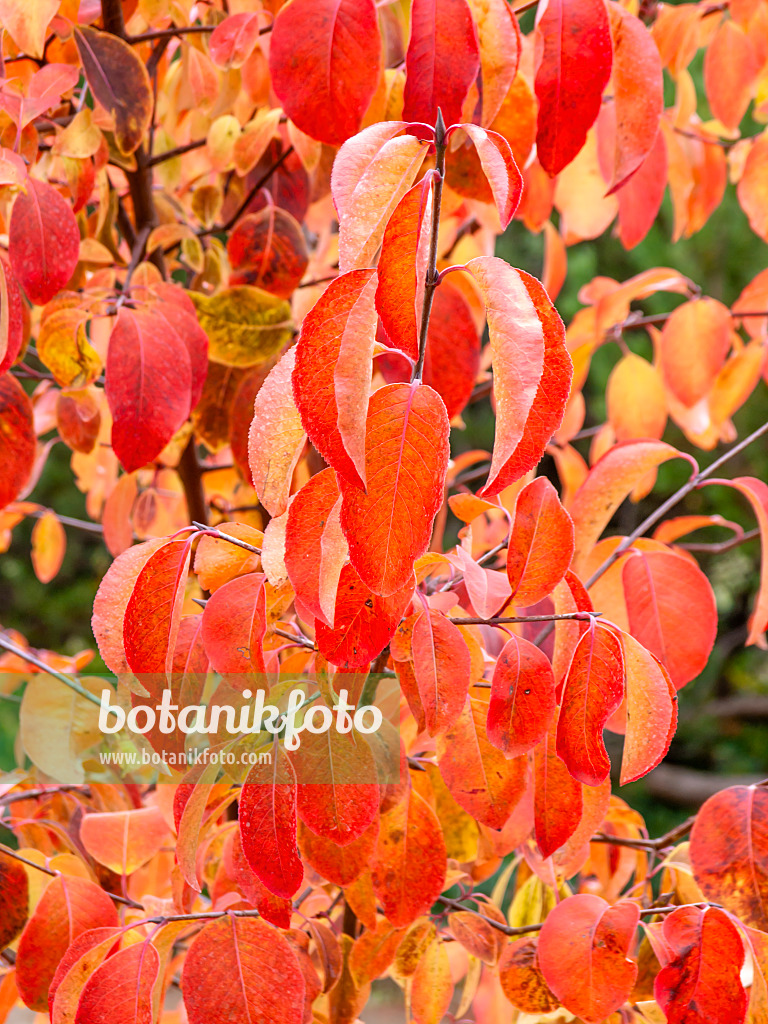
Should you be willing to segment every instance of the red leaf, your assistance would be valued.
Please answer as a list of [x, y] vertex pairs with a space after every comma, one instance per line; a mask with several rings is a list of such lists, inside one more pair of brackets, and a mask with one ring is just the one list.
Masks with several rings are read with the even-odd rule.
[[272, 516], [281, 515], [287, 508], [293, 472], [304, 448], [306, 437], [293, 396], [292, 376], [296, 354], [296, 346], [286, 352], [272, 369], [256, 395], [248, 442], [248, 457], [255, 489], [262, 504]]
[[543, 859], [549, 857], [573, 835], [581, 821], [583, 805], [582, 786], [571, 774], [563, 761], [556, 752], [555, 736], [557, 727], [554, 722], [545, 737], [534, 750], [534, 835]]
[[80, 877], [62, 875], [53, 879], [45, 890], [19, 941], [16, 962], [16, 979], [20, 996], [29, 1008], [41, 1011], [47, 1010], [48, 990], [59, 962], [74, 939], [91, 928], [118, 927], [118, 919], [114, 906], [108, 895], [95, 883]]
[[0, 378], [0, 431], [3, 441], [0, 451], [0, 508], [3, 508], [18, 497], [29, 477], [34, 463], [36, 447], [32, 407], [28, 397], [14, 377], [7, 374]]
[[348, 564], [342, 568], [336, 599], [334, 626], [329, 628], [318, 618], [315, 623], [317, 647], [326, 659], [333, 664], [348, 669], [365, 668], [385, 647], [394, 634], [403, 613], [412, 596], [414, 584], [409, 583], [394, 595], [384, 598], [372, 593], [360, 578], [352, 565]]
[[762, 555], [760, 588], [751, 620], [747, 644], [765, 645], [764, 633], [768, 627], [768, 484], [754, 477], [739, 477], [730, 481], [730, 485], [741, 492], [749, 500], [758, 522], [761, 536]]
[[261, 881], [251, 868], [244, 855], [239, 831], [233, 831], [222, 855], [222, 861], [236, 884], [238, 889], [253, 906], [258, 910], [261, 917], [278, 928], [289, 928], [293, 911], [292, 903], [289, 899], [275, 896]]
[[123, 640], [128, 667], [136, 673], [161, 675], [171, 671], [179, 628], [190, 559], [190, 542], [172, 539], [150, 555], [139, 573], [126, 608], [123, 629]]
[[539, 103], [537, 142], [537, 153], [542, 166], [552, 178], [572, 161], [584, 145], [588, 130], [599, 115], [603, 91], [611, 75], [612, 52], [609, 22], [604, 0], [550, 0], [537, 26], [542, 48], [541, 62], [536, 73], [535, 90]]
[[305, 981], [295, 955], [286, 939], [275, 929], [255, 919], [226, 916], [207, 923], [191, 943], [183, 968], [182, 987], [189, 1024], [243, 1024], [254, 1021], [265, 1024], [303, 1024]]
[[87, 978], [77, 1008], [77, 1020], [79, 1024], [153, 1024], [152, 996], [161, 968], [160, 955], [149, 940], [130, 945], [109, 957]]
[[165, 320], [167, 325], [187, 348], [189, 355], [191, 374], [190, 410], [194, 409], [200, 401], [208, 371], [208, 338], [198, 321], [196, 308], [185, 292], [177, 285], [162, 283], [154, 286], [152, 290], [153, 301], [150, 306], [151, 311]]
[[319, 452], [335, 470], [358, 486], [365, 486], [365, 445], [366, 415], [376, 328], [376, 312], [374, 302], [376, 287], [376, 271], [359, 269], [334, 280], [305, 318], [296, 347], [295, 367], [292, 374], [294, 398], [305, 430]]
[[708, 799], [697, 814], [690, 841], [690, 853], [695, 879], [707, 899], [719, 903], [749, 926], [764, 931], [768, 930], [768, 838], [764, 825], [768, 811], [768, 790], [753, 786], [734, 786], [723, 790]]
[[545, 477], [540, 477], [525, 486], [518, 495], [508, 548], [507, 561], [507, 574], [512, 590], [512, 598], [517, 605], [526, 606], [536, 604], [550, 594], [569, 568], [574, 548], [574, 527], [570, 517], [561, 504], [554, 488]]
[[129, 309], [121, 306], [110, 336], [106, 365], [106, 394], [113, 420], [112, 441], [114, 452], [127, 472], [133, 472], [155, 459], [188, 417], [191, 408], [192, 374], [189, 349], [176, 331], [169, 331], [167, 321], [148, 309]]
[[424, 288], [427, 266], [428, 244], [432, 213], [432, 195], [428, 176], [403, 196], [389, 220], [383, 236], [381, 252], [377, 268], [378, 278], [375, 297], [376, 309], [391, 345], [401, 349], [412, 360], [418, 359], [418, 339], [424, 295]]
[[611, 192], [620, 187], [641, 165], [651, 150], [659, 133], [659, 125], [663, 107], [663, 76], [661, 59], [655, 41], [644, 24], [636, 17], [617, 4], [610, 4], [609, 9], [613, 42], [613, 65], [614, 99], [616, 118], [616, 140]]
[[[436, 391], [444, 401], [449, 420], [460, 414], [470, 400], [480, 364], [480, 338], [468, 304], [459, 291], [446, 279], [435, 292], [431, 311], [422, 381]], [[410, 381], [412, 366], [406, 359], [395, 354], [386, 353], [379, 358], [378, 364], [387, 383]], [[385, 336], [379, 339], [388, 345], [389, 339]]]
[[383, 907], [387, 920], [396, 927], [405, 927], [421, 915], [427, 913], [442, 890], [445, 879], [446, 850], [442, 830], [434, 812], [420, 796], [409, 788], [402, 800], [380, 818], [380, 831], [371, 870], [374, 890]]
[[217, 25], [210, 37], [209, 44], [209, 54], [215, 66], [225, 69], [242, 67], [257, 44], [260, 30], [260, 13], [244, 12], [228, 16]]
[[494, 376], [494, 388], [497, 421], [492, 462], [487, 483], [479, 493], [483, 496], [492, 496], [521, 477], [538, 463], [553, 434], [560, 425], [570, 389], [573, 365], [565, 348], [563, 324], [540, 283], [525, 272], [514, 269], [497, 257], [478, 257], [467, 263], [467, 268], [477, 280], [486, 301]]
[[230, 286], [249, 285], [257, 287], [285, 299], [290, 298], [303, 276], [308, 264], [307, 247], [300, 224], [286, 211], [270, 204], [257, 213], [247, 215], [240, 220], [233, 230], [227, 242], [227, 250], [232, 270], [229, 281]]
[[26, 870], [21, 863], [0, 851], [0, 946], [7, 947], [21, 931], [27, 919], [29, 903], [29, 885]]
[[479, 822], [493, 829], [501, 829], [522, 797], [526, 787], [527, 773], [527, 758], [523, 756], [509, 759], [490, 743], [486, 733], [487, 704], [471, 697], [466, 703], [457, 721], [445, 734], [438, 737], [437, 752], [440, 771], [447, 786], [456, 801]]
[[71, 207], [50, 184], [28, 177], [26, 193], [18, 194], [11, 213], [9, 232], [9, 255], [14, 274], [32, 303], [45, 306], [67, 283], [75, 270], [79, 258], [80, 233]]
[[631, 636], [621, 632], [620, 637], [624, 657], [626, 701], [626, 733], [623, 751], [620, 782], [624, 785], [640, 778], [659, 764], [668, 751], [677, 723], [677, 698], [674, 686], [664, 666]]
[[487, 715], [487, 733], [489, 741], [508, 757], [520, 756], [530, 750], [546, 735], [556, 710], [554, 673], [548, 658], [541, 650], [523, 638], [511, 636], [498, 656], [491, 683], [491, 694]]
[[379, 809], [379, 792], [375, 760], [365, 738], [359, 734], [341, 733], [334, 727], [321, 734], [304, 733], [299, 747], [291, 756], [298, 780], [297, 797], [297, 812], [299, 817], [311, 831], [344, 847], [362, 836], [377, 818]]
[[294, 0], [280, 10], [275, 20], [270, 39], [270, 69], [273, 87], [287, 115], [303, 132], [327, 144], [338, 146], [359, 130], [360, 123], [377, 86], [381, 57], [381, 43], [374, 0]]
[[470, 655], [465, 641], [459, 629], [438, 611], [431, 609], [428, 614], [423, 612], [414, 623], [412, 637], [412, 654], [413, 668], [420, 698], [425, 714], [426, 728], [431, 736], [445, 731], [455, 724], [465, 704], [470, 681]]
[[509, 144], [505, 138], [497, 132], [482, 128], [470, 123], [464, 123], [459, 126], [470, 138], [477, 152], [483, 172], [490, 186], [497, 209], [502, 227], [506, 228], [511, 220], [519, 204], [523, 186], [522, 176], [516, 164]]
[[250, 770], [242, 787], [239, 805], [239, 825], [243, 852], [250, 866], [265, 886], [276, 896], [290, 898], [298, 891], [303, 878], [303, 868], [296, 847], [296, 785], [294, 769], [287, 755], [281, 746], [274, 744], [271, 765], [256, 765]]
[[616, 191], [619, 207], [619, 237], [626, 250], [632, 249], [644, 239], [654, 223], [662, 203], [667, 181], [667, 152], [663, 133], [659, 131], [648, 154], [638, 169]]
[[692, 560], [672, 552], [649, 551], [632, 554], [623, 565], [622, 578], [627, 608], [630, 633], [665, 666], [676, 688], [680, 689], [703, 670], [713, 647], [717, 631], [717, 612], [714, 595], [709, 581]]
[[342, 495], [341, 524], [350, 548], [350, 560], [364, 582], [375, 593], [387, 597], [401, 590], [413, 580], [413, 563], [427, 550], [435, 517], [444, 499], [444, 483], [449, 454], [449, 425], [443, 401], [429, 386], [414, 384], [390, 384], [375, 392], [370, 401], [367, 420], [365, 477], [367, 482], [367, 494], [344, 479], [340, 481]]
[[411, 32], [406, 58], [406, 76], [403, 113], [404, 119], [434, 125], [440, 107], [446, 126], [462, 120], [462, 107], [467, 94], [479, 71], [479, 50], [477, 37], [470, 10], [466, 0], [414, 0], [411, 10]]
[[747, 1009], [747, 997], [740, 980], [740, 973], [744, 958], [744, 946], [740, 932], [724, 911], [713, 907], [702, 910], [697, 907], [682, 907], [664, 918], [662, 933], [673, 954], [673, 959], [655, 976], [654, 995], [669, 1024], [743, 1024]]
[[573, 776], [585, 785], [598, 785], [609, 775], [610, 763], [602, 738], [603, 730], [607, 721], [620, 705], [624, 694], [624, 668], [622, 647], [615, 633], [600, 623], [591, 623], [590, 628], [581, 638], [576, 648], [564, 685], [561, 710], [557, 730], [557, 752]]
[[621, 1006], [629, 996], [637, 976], [637, 964], [627, 958], [639, 920], [639, 907], [626, 899], [612, 906], [596, 895], [579, 894], [568, 897], [554, 907], [546, 919], [539, 937], [538, 950], [539, 966], [549, 987], [563, 1005], [587, 1024], [598, 1024]]
[[343, 847], [329, 839], [314, 834], [304, 825], [300, 824], [298, 835], [300, 849], [303, 859], [324, 878], [334, 884], [346, 887], [362, 874], [370, 866], [377, 839], [379, 824], [377, 818], [365, 833], [351, 843]]
[[20, 291], [7, 259], [0, 257], [0, 377], [13, 365], [17, 358], [24, 340], [24, 310]]
[[480, 52], [480, 74], [482, 85], [482, 114], [480, 122], [484, 127], [492, 124], [509, 93], [517, 73], [521, 52], [521, 36], [516, 17], [506, 0], [468, 0], [476, 28]]
[[332, 469], [327, 469], [312, 477], [295, 496], [289, 507], [286, 532], [285, 566], [296, 595], [302, 605], [318, 619], [331, 628], [334, 622], [336, 598], [341, 572], [347, 556], [347, 544], [341, 531], [340, 518], [341, 500], [335, 473]]
[[217, 589], [208, 601], [203, 614], [202, 633], [205, 649], [214, 670], [228, 677], [229, 684], [240, 690], [248, 686], [263, 690], [265, 668], [263, 645], [266, 629], [266, 599], [263, 574], [251, 573], [227, 582]]

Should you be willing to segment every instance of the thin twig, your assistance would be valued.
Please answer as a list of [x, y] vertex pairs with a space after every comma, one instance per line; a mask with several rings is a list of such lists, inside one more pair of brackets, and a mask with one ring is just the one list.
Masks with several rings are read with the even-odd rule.
[[146, 166], [153, 167], [159, 164], [204, 146], [207, 144], [207, 139], [203, 138], [179, 146], [150, 157], [147, 161]]
[[[7, 846], [0, 844], [0, 850], [5, 855], [27, 866], [53, 877], [59, 877], [62, 873], [48, 867], [26, 858]], [[105, 894], [113, 900], [119, 903], [135, 909], [142, 909], [142, 905], [129, 898], [120, 896], [104, 889]]]
[[46, 788], [42, 788], [10, 792], [0, 798], [0, 806], [8, 806], [16, 802], [68, 792], [80, 792], [84, 795], [90, 795], [90, 791], [88, 787], [81, 784], [61, 784]]
[[696, 817], [692, 816], [682, 823], [656, 839], [633, 839], [613, 836], [603, 833], [598, 833], [592, 837], [591, 842], [595, 842], [640, 849], [645, 849], [658, 852], [673, 845], [689, 833], [696, 821]]
[[126, 41], [130, 44], [135, 44], [193, 34], [211, 34], [215, 29], [216, 25], [193, 25], [191, 26], [172, 26], [167, 29], [154, 30], [132, 36], [126, 37]]
[[761, 533], [759, 527], [727, 540], [717, 543], [700, 543], [696, 542], [679, 544], [678, 546], [686, 550], [694, 552], [710, 553], [714, 554], [726, 552], [744, 543], [759, 537]]
[[273, 627], [272, 632], [280, 636], [308, 649], [314, 650], [316, 645], [308, 638], [302, 635], [293, 634], [278, 627]]
[[262, 189], [272, 176], [294, 151], [294, 147], [290, 144], [260, 178], [247, 194], [234, 213], [223, 225], [216, 226], [198, 231], [198, 237], [204, 237], [209, 235], [228, 231], [233, 227], [261, 189]]
[[0, 633], [0, 647], [21, 658], [62, 682], [74, 692], [95, 705], [101, 708], [101, 703], [99, 699], [81, 686], [77, 680], [57, 671], [35, 655], [20, 648]]
[[600, 618], [602, 613], [590, 612], [575, 612], [570, 613], [518, 616], [506, 616], [486, 618], [477, 617], [471, 618], [449, 617], [447, 621], [460, 625], [488, 625], [545, 622], [564, 620], [586, 620]]
[[424, 293], [420, 328], [418, 358], [411, 374], [411, 381], [421, 381], [423, 374], [431, 310], [435, 291], [439, 283], [437, 264], [438, 238], [443, 184], [445, 173], [445, 160], [446, 148], [445, 127], [442, 111], [438, 108], [434, 134], [435, 156], [435, 168], [433, 172], [433, 205], [428, 260], [424, 286]]
[[222, 540], [258, 555], [262, 553], [261, 549], [242, 540], [217, 529], [209, 527], [200, 522], [193, 521], [191, 525], [201, 533]]

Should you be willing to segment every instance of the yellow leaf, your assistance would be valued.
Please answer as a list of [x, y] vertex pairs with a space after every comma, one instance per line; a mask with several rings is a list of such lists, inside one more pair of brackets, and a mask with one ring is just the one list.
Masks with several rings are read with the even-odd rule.
[[[32, 676], [25, 689], [20, 710], [20, 737], [24, 750], [36, 766], [51, 778], [64, 783], [78, 783], [83, 781], [84, 773], [81, 761], [82, 752], [99, 741], [101, 734], [98, 727], [99, 707], [71, 690], [61, 681], [46, 673], [40, 673]], [[96, 696], [100, 696], [106, 682], [102, 679], [92, 677], [79, 680], [82, 686]]]
[[42, 583], [48, 583], [57, 575], [61, 566], [66, 549], [66, 534], [56, 514], [48, 509], [36, 522], [32, 531], [32, 544], [31, 557], [34, 570], [37, 577]]
[[0, 0], [0, 23], [12, 38], [20, 51], [36, 58], [43, 58], [48, 26], [58, 9], [60, 0], [36, 0], [31, 4], [26, 0]]
[[41, 324], [37, 345], [39, 358], [52, 373], [57, 383], [64, 388], [87, 386], [95, 381], [102, 369], [101, 360], [87, 338], [85, 327], [88, 316], [84, 310], [77, 308], [62, 308], [50, 314]]
[[240, 286], [223, 291], [214, 297], [188, 292], [196, 308], [199, 321], [210, 340], [209, 356], [212, 361], [232, 366], [247, 366], [265, 362], [280, 352], [293, 336], [290, 304], [262, 290], [249, 286]]

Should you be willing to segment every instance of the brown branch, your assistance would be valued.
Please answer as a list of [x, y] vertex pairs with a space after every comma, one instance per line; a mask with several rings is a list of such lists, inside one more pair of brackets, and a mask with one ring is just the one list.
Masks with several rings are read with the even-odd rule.
[[183, 485], [190, 519], [204, 528], [208, 521], [208, 508], [203, 487], [201, 470], [196, 451], [194, 433], [186, 445], [176, 469]]
[[614, 836], [603, 833], [596, 833], [590, 841], [624, 847], [659, 852], [676, 843], [689, 833], [697, 818], [693, 816], [682, 823], [656, 839], [633, 839]]
[[207, 139], [198, 139], [188, 143], [149, 157], [146, 163], [146, 167], [152, 167], [191, 151], [201, 148], [207, 144]]
[[180, 37], [184, 35], [199, 34], [211, 34], [217, 26], [211, 25], [193, 25], [191, 26], [172, 26], [166, 29], [154, 30], [131, 36], [126, 36], [126, 41], [132, 45], [150, 41], [161, 40], [168, 40], [174, 37]]
[[419, 337], [418, 356], [411, 375], [411, 381], [421, 381], [423, 374], [430, 317], [435, 291], [439, 283], [439, 276], [437, 265], [438, 238], [443, 184], [445, 175], [445, 161], [446, 149], [445, 126], [441, 110], [438, 108], [434, 134], [435, 156], [435, 168], [433, 174], [433, 201], [432, 218], [428, 259], [424, 288], [424, 293]]
[[447, 621], [460, 625], [492, 625], [535, 622], [546, 622], [562, 620], [583, 620], [587, 621], [593, 618], [599, 618], [601, 613], [591, 612], [572, 612], [574, 613], [551, 614], [520, 616], [506, 616], [487, 618], [476, 617], [472, 618], [449, 617]]
[[40, 788], [8, 793], [0, 798], [0, 806], [8, 806], [16, 802], [20, 802], [29, 799], [35, 799], [59, 793], [76, 792], [80, 792], [84, 795], [90, 795], [90, 788], [81, 784], [58, 784], [47, 788]]
[[273, 627], [272, 632], [282, 637], [291, 641], [296, 645], [304, 647], [308, 649], [315, 650], [315, 644], [308, 638], [299, 634], [293, 634], [278, 627]]
[[255, 554], [261, 555], [261, 549], [242, 540], [217, 529], [209, 527], [204, 522], [193, 521], [191, 525], [203, 534], [225, 541]]

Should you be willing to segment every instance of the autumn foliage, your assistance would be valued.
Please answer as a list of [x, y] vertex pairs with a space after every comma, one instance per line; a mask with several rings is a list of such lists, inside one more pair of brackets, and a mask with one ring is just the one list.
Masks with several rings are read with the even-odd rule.
[[[119, 770], [96, 756], [122, 749], [97, 727], [103, 679], [87, 672], [94, 650], [71, 657], [32, 648], [18, 632], [0, 631], [2, 692], [21, 694], [18, 767], [0, 786], [0, 1008], [1, 1022], [19, 1002], [59, 1024], [349, 1024], [365, 1016], [372, 983], [394, 978], [411, 1021], [758, 1024], [768, 1023], [768, 789], [738, 785], [717, 794], [685, 826], [657, 839], [611, 787], [646, 776], [668, 753], [685, 689], [705, 669], [719, 626], [712, 585], [684, 541], [702, 527], [725, 527], [738, 545], [742, 527], [677, 505], [710, 483], [735, 489], [762, 536], [763, 566], [746, 642], [765, 648], [768, 623], [768, 484], [749, 475], [728, 480], [727, 460], [768, 430], [739, 439], [732, 417], [767, 378], [768, 269], [756, 274], [730, 309], [672, 267], [650, 267], [629, 280], [592, 279], [567, 330], [555, 307], [572, 245], [613, 230], [627, 250], [643, 241], [669, 189], [675, 240], [696, 234], [734, 185], [747, 230], [768, 241], [768, 130], [768, 56], [768, 0], [660, 4], [650, 0], [397, 0], [0, 0], [3, 69], [0, 104], [0, 547], [31, 517], [33, 571], [54, 588], [70, 528], [99, 529], [112, 559], [93, 606], [94, 640], [126, 710], [170, 688], [177, 704], [230, 699], [258, 689], [279, 705], [289, 678], [311, 680], [329, 709], [345, 694], [389, 708], [382, 734], [306, 735], [298, 750], [262, 732], [254, 742], [270, 761]], [[35, 501], [35, 487], [56, 443], [65, 444], [91, 523], [78, 523]], [[595, 352], [618, 345], [605, 396], [607, 415], [584, 458], [585, 387]], [[545, 241], [541, 280], [495, 256], [495, 240], [515, 218]], [[652, 496], [659, 468], [682, 459], [687, 481], [626, 536], [614, 518], [625, 503]], [[492, 451], [461, 451], [462, 414], [489, 399], [496, 419]], [[185, 741], [150, 729], [136, 749], [182, 755]], [[646, 317], [637, 304], [661, 292], [673, 295], [672, 312]], [[217, 732], [210, 748], [240, 755], [244, 741]], [[621, 763], [611, 765], [604, 730], [623, 736]], [[651, 341], [651, 361], [627, 346], [639, 330]], [[663, 440], [669, 422], [688, 441], [684, 451]], [[703, 97], [690, 66], [703, 53]]]

